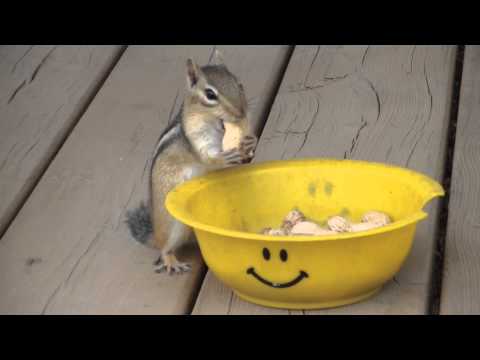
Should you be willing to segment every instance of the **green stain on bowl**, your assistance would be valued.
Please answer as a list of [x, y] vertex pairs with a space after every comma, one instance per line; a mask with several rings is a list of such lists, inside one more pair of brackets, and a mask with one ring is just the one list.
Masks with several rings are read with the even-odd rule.
[[326, 181], [324, 187], [324, 191], [327, 196], [331, 196], [332, 194], [334, 185], [330, 182]]
[[316, 187], [315, 183], [310, 183], [308, 187], [308, 191], [310, 195], [310, 196], [315, 197], [316, 191]]
[[324, 220], [317, 222], [318, 225], [325, 228], [328, 226], [327, 220]]
[[241, 217], [241, 230], [244, 231], [248, 231], [248, 226], [246, 222], [244, 217]]
[[345, 218], [349, 218], [351, 214], [349, 210], [347, 210], [349, 209], [344, 207], [341, 211], [339, 215], [340, 216]]

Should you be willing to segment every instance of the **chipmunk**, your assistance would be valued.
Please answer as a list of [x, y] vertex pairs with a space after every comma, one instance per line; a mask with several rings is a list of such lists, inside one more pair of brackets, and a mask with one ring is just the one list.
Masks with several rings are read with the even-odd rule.
[[251, 160], [258, 140], [254, 135], [245, 134], [236, 148], [224, 151], [222, 143], [225, 133], [225, 124], [231, 123], [240, 124], [248, 123], [247, 104], [243, 86], [224, 64], [221, 53], [215, 52], [216, 64], [199, 67], [191, 58], [186, 61], [187, 85], [187, 92], [181, 108], [174, 120], [161, 134], [150, 162], [149, 207], [142, 202], [139, 208], [127, 211], [127, 224], [133, 237], [140, 242], [161, 249], [161, 255], [154, 264], [158, 273], [165, 272], [169, 274], [188, 272], [191, 268], [191, 264], [180, 262], [175, 255], [176, 250], [192, 238], [192, 229], [172, 217], [167, 211], [164, 204], [167, 193], [180, 183], [213, 170], [241, 164]]

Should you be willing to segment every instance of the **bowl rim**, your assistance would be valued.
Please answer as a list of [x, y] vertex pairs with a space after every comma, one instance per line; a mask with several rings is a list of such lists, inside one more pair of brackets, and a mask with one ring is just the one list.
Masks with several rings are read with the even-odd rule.
[[256, 163], [246, 164], [230, 168], [218, 170], [192, 179], [180, 184], [167, 194], [165, 204], [168, 212], [179, 221], [193, 228], [219, 235], [259, 241], [293, 242], [328, 241], [342, 240], [365, 237], [378, 234], [390, 232], [410, 225], [426, 218], [428, 214], [422, 210], [416, 212], [400, 220], [382, 227], [354, 233], [340, 233], [329, 235], [320, 235], [316, 236], [308, 235], [291, 235], [279, 236], [259, 234], [245, 231], [231, 230], [207, 224], [194, 220], [184, 209], [184, 205], [189, 194], [197, 192], [214, 181], [223, 181], [225, 175], [232, 177], [240, 173], [244, 173], [247, 167], [251, 170], [270, 170], [274, 168], [289, 167], [295, 164], [300, 166], [327, 163], [362, 165], [392, 169], [403, 172], [415, 177], [431, 186], [432, 190], [424, 199], [424, 203], [422, 207], [433, 198], [445, 195], [444, 189], [438, 182], [423, 174], [403, 167], [384, 163], [347, 159], [317, 158], [301, 158], [303, 159], [273, 160]]

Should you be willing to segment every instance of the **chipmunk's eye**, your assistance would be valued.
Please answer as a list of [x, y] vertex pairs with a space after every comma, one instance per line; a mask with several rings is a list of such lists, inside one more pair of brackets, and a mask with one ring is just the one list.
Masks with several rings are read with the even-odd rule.
[[208, 89], [205, 89], [205, 96], [206, 96], [208, 100], [212, 100], [213, 101], [218, 99], [218, 98], [214, 91], [210, 89], [206, 88]]

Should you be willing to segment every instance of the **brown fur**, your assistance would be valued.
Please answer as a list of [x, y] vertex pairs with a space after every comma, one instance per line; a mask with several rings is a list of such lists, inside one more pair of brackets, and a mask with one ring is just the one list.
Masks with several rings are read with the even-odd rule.
[[168, 147], [156, 160], [152, 168], [151, 179], [152, 177], [152, 218], [154, 233], [154, 245], [159, 248], [162, 249], [167, 239], [174, 221], [175, 221], [167, 211], [164, 204], [167, 193], [173, 189], [177, 185], [185, 181], [184, 174], [185, 169], [193, 165], [198, 161], [181, 143], [177, 142]]
[[[176, 260], [174, 253], [176, 248], [188, 239], [191, 229], [178, 222], [169, 214], [164, 205], [167, 194], [176, 186], [189, 179], [215, 169], [240, 163], [251, 156], [237, 149], [233, 152], [223, 152], [224, 123], [230, 122], [238, 124], [241, 128], [248, 129], [247, 104], [242, 85], [237, 80], [223, 65], [216, 67], [209, 66], [201, 69], [192, 61], [187, 60], [187, 85], [188, 92], [181, 110], [176, 119], [174, 126], [164, 133], [160, 141], [160, 146], [153, 158], [151, 166], [151, 219], [153, 231], [152, 245], [162, 250], [163, 264], [162, 270], [184, 272], [186, 264], [182, 264]], [[205, 89], [212, 86], [216, 89], [218, 97], [217, 101], [205, 97]], [[253, 143], [246, 145], [241, 149], [246, 149]]]

